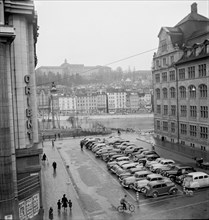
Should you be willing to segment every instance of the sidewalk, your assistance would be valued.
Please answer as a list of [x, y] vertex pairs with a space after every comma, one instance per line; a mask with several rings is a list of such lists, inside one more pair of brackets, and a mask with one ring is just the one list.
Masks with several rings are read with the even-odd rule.
[[[51, 141], [45, 142], [44, 143], [43, 153], [45, 153], [48, 159], [45, 163], [45, 165], [42, 161], [42, 193], [44, 213], [44, 220], [49, 220], [48, 214], [49, 208], [52, 207], [54, 211], [53, 210], [54, 216], [54, 220], [66, 220], [70, 219], [75, 220], [83, 220], [87, 219], [82, 210], [79, 204], [79, 199], [73, 187], [73, 185], [66, 170], [62, 160], [57, 149], [59, 146], [59, 141], [55, 141], [55, 146], [53, 149], [52, 146]], [[57, 208], [57, 201], [62, 198], [65, 193], [67, 198], [72, 200], [73, 205], [72, 206], [72, 211], [68, 210], [64, 212], [63, 208], [59, 214]], [[53, 170], [52, 164], [54, 160], [57, 164], [57, 170], [54, 175]]]

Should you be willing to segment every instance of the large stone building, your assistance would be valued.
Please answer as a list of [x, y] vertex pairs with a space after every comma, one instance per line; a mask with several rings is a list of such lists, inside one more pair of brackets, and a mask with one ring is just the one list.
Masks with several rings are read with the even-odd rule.
[[37, 147], [38, 140], [38, 133], [36, 105], [35, 72], [36, 58], [35, 47], [37, 39], [37, 17], [35, 13], [33, 1], [26, 0], [22, 1], [8, 0], [0, 0], [0, 92], [0, 219], [42, 219], [39, 211], [42, 204], [41, 197], [40, 155], [43, 151]]
[[159, 34], [159, 44], [157, 53], [154, 54], [153, 61], [153, 69], [154, 107], [154, 116], [155, 134], [158, 139], [166, 143], [174, 143], [182, 153], [199, 156], [207, 158], [209, 151], [209, 141], [208, 137], [209, 133], [209, 120], [208, 116], [209, 96], [208, 92], [209, 84], [209, 52], [208, 48], [209, 30], [209, 19], [197, 13], [197, 3], [191, 4], [191, 12], [176, 25], [173, 27], [162, 27]]
[[61, 74], [61, 75], [65, 74], [70, 75], [74, 75], [78, 74], [85, 77], [90, 78], [96, 74], [97, 74], [100, 72], [111, 72], [111, 68], [106, 66], [84, 66], [84, 64], [69, 64], [67, 61], [67, 59], [65, 59], [64, 63], [59, 66], [41, 66], [35, 70], [37, 75], [41, 74], [45, 74], [47, 75], [52, 73], [56, 75], [57, 74]]

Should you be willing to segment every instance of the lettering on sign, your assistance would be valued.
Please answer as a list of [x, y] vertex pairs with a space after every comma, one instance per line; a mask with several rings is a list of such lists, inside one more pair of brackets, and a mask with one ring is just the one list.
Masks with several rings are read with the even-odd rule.
[[25, 75], [24, 80], [26, 84], [25, 89], [25, 94], [27, 97], [27, 104], [26, 115], [27, 119], [26, 124], [27, 131], [27, 135], [30, 141], [31, 139], [32, 141], [32, 118], [31, 120], [32, 115], [32, 111], [30, 103], [31, 88], [29, 84], [30, 82], [30, 75]]
[[26, 200], [26, 209], [27, 217], [29, 218], [33, 218], [34, 214], [33, 216], [33, 207], [32, 198], [30, 198]]

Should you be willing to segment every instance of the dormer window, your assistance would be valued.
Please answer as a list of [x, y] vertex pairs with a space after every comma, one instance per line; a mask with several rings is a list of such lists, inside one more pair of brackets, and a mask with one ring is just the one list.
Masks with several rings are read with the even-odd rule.
[[162, 40], [161, 43], [161, 48], [162, 52], [167, 51], [167, 45], [166, 40]]
[[187, 50], [186, 55], [188, 58], [190, 56], [192, 52], [190, 51], [192, 50]]
[[209, 54], [209, 44], [207, 44], [206, 47], [206, 53]]

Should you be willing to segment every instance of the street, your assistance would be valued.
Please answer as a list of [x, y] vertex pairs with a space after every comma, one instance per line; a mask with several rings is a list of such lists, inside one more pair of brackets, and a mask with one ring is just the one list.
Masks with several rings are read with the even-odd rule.
[[[63, 178], [63, 182], [59, 184], [62, 189], [58, 189], [54, 192], [57, 196], [57, 190], [62, 195], [64, 187], [67, 189], [66, 194], [75, 195], [78, 205], [73, 211], [70, 219], [79, 219], [82, 217], [76, 215], [76, 211], [82, 212], [84, 217], [87, 219], [116, 219], [142, 219], [208, 219], [209, 215], [209, 189], [201, 189], [194, 193], [194, 196], [183, 195], [182, 188], [178, 185], [179, 191], [175, 196], [167, 195], [156, 198], [145, 198], [140, 192], [139, 197], [139, 202], [136, 201], [136, 194], [134, 190], [125, 190], [120, 184], [117, 177], [109, 172], [106, 167], [106, 163], [100, 159], [95, 158], [94, 154], [90, 151], [84, 148], [84, 152], [80, 150], [80, 142], [81, 138], [72, 139], [60, 140], [55, 142], [55, 149], [53, 149], [50, 142], [45, 142], [44, 148], [44, 152], [49, 155], [53, 155], [53, 151], [58, 152], [61, 157], [67, 172], [60, 171], [58, 163], [57, 176], [48, 175], [48, 184], [53, 184], [60, 172], [62, 172]], [[126, 213], [119, 213], [116, 208], [120, 205], [119, 201], [125, 194], [128, 194], [128, 199], [130, 203], [134, 204], [136, 208], [134, 213], [124, 212]], [[191, 163], [191, 161], [180, 156], [172, 155], [172, 153], [158, 148], [155, 150], [163, 157], [173, 159], [178, 162]], [[121, 136], [136, 144], [150, 149], [151, 145], [136, 139], [136, 134], [125, 134]], [[44, 206], [48, 209], [50, 201], [46, 200]], [[45, 185], [45, 191], [42, 193], [46, 194], [49, 187]], [[56, 201], [55, 199], [54, 212], [56, 217]], [[65, 219], [62, 214], [58, 219]], [[55, 158], [50, 159], [51, 164], [53, 159], [58, 159], [57, 155]], [[50, 198], [53, 199], [53, 193]], [[71, 191], [73, 187], [74, 192]], [[43, 170], [43, 176], [45, 171]], [[62, 186], [64, 182], [65, 186]]]

